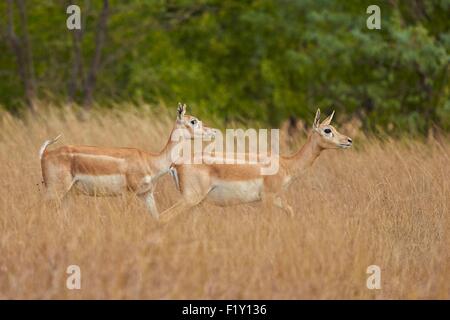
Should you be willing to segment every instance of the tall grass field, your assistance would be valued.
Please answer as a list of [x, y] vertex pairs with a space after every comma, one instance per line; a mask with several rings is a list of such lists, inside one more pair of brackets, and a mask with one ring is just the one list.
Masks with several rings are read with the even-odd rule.
[[[52, 148], [65, 144], [80, 144], [117, 147], [134, 147], [149, 151], [158, 151], [165, 145], [176, 114], [138, 111], [120, 111], [94, 112], [82, 121], [72, 112], [49, 111], [36, 116], [14, 117], [7, 113], [0, 114], [0, 299], [299, 299], [448, 299], [450, 295], [449, 223], [450, 207], [450, 143], [447, 137], [423, 139], [403, 138], [399, 139], [353, 136], [354, 148], [347, 150], [326, 150], [318, 159], [288, 191], [288, 197], [295, 212], [294, 217], [257, 203], [222, 208], [204, 203], [163, 226], [153, 219], [140, 201], [133, 195], [97, 198], [84, 196], [71, 196], [67, 209], [60, 209], [45, 203], [38, 149], [45, 140], [63, 133], [63, 137]], [[160, 212], [175, 202], [179, 194], [169, 176], [164, 176], [156, 188], [156, 198]], [[81, 273], [81, 290], [69, 290], [66, 285], [69, 265], [79, 265]], [[371, 274], [366, 271], [370, 265], [380, 266], [381, 289], [369, 289], [366, 284]], [[291, 153], [305, 141], [301, 135], [291, 149], [282, 148], [282, 153]], [[344, 134], [349, 134], [337, 122], [336, 127]]]

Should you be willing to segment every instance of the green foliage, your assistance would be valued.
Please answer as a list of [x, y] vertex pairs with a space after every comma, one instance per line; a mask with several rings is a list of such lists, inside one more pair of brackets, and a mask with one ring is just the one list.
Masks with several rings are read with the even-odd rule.
[[[381, 30], [369, 30], [366, 26], [366, 9], [371, 1], [260, 0], [124, 1], [114, 0], [111, 4], [107, 35], [94, 95], [97, 102], [102, 105], [123, 101], [158, 103], [171, 106], [182, 100], [192, 106], [197, 114], [214, 119], [245, 122], [249, 119], [277, 127], [282, 120], [292, 115], [309, 119], [318, 105], [326, 112], [336, 108], [340, 117], [360, 116], [369, 128], [393, 126], [400, 131], [423, 133], [433, 124], [450, 130], [449, 73], [450, 30], [448, 16], [450, 2], [445, 0], [425, 1], [378, 1], [381, 8]], [[38, 96], [43, 99], [62, 100], [66, 97], [73, 57], [72, 35], [65, 25], [66, 17], [64, 1], [32, 1], [27, 2], [30, 34], [38, 86]], [[0, 48], [0, 103], [10, 110], [20, 107], [24, 95], [14, 56], [6, 42], [2, 40]], [[89, 67], [95, 48], [95, 30], [101, 6], [101, 1], [71, 1], [79, 5], [86, 21], [82, 45], [85, 68]], [[5, 3], [0, 3], [2, 17], [6, 11]]]

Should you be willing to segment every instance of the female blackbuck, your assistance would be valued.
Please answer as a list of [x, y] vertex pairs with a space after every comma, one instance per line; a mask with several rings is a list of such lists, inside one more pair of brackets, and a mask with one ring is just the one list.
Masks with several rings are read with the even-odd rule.
[[190, 138], [210, 138], [215, 136], [215, 130], [204, 126], [197, 118], [186, 114], [186, 105], [179, 104], [177, 111], [177, 119], [168, 141], [160, 153], [151, 153], [132, 148], [114, 148], [66, 145], [47, 152], [47, 147], [57, 141], [59, 136], [52, 140], [45, 141], [40, 150], [40, 155], [43, 180], [46, 187], [47, 197], [51, 199], [62, 200], [70, 190], [74, 189], [80, 193], [93, 196], [119, 195], [129, 191], [133, 192], [144, 200], [153, 217], [158, 218], [158, 213], [153, 194], [157, 179], [167, 173], [173, 161], [172, 154], [176, 147], [180, 147], [179, 143], [191, 143]]
[[317, 110], [312, 130], [305, 145], [293, 155], [285, 157], [279, 155], [279, 170], [274, 175], [262, 175], [262, 169], [266, 164], [262, 163], [246, 164], [207, 163], [195, 164], [177, 164], [173, 166], [178, 186], [181, 193], [181, 200], [161, 214], [161, 222], [166, 222], [182, 212], [196, 205], [205, 200], [221, 206], [258, 201], [262, 200], [281, 208], [293, 215], [292, 209], [283, 196], [285, 190], [296, 179], [305, 168], [311, 165], [324, 149], [349, 148], [352, 144], [352, 139], [339, 133], [330, 123], [333, 117], [334, 112], [320, 124], [320, 110]]

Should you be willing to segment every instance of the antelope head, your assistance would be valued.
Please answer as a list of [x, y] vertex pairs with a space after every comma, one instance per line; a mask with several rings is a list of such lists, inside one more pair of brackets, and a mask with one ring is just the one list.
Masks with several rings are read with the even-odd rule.
[[318, 109], [316, 113], [315, 119], [313, 125], [313, 138], [320, 148], [323, 149], [349, 148], [352, 146], [352, 140], [351, 138], [340, 133], [330, 124], [332, 119], [335, 111], [322, 122], [320, 124], [320, 109]]
[[187, 139], [202, 138], [208, 139], [210, 138], [214, 138], [216, 134], [217, 130], [203, 125], [203, 122], [197, 118], [193, 116], [186, 114], [186, 104], [179, 103], [177, 109], [177, 119], [175, 127], [175, 131], [176, 130], [182, 131], [182, 136]]

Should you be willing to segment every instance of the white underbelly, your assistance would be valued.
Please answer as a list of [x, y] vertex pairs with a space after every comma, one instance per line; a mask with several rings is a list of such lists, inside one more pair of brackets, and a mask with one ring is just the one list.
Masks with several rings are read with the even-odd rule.
[[103, 196], [118, 195], [124, 193], [127, 189], [126, 178], [122, 175], [102, 175], [98, 176], [88, 175], [76, 175], [74, 188], [79, 192], [89, 195]]
[[209, 192], [206, 200], [215, 204], [224, 206], [229, 205], [252, 202], [256, 201], [261, 200], [261, 195], [263, 188], [263, 179], [253, 179], [255, 180], [241, 181], [219, 181], [214, 184], [210, 192]]

